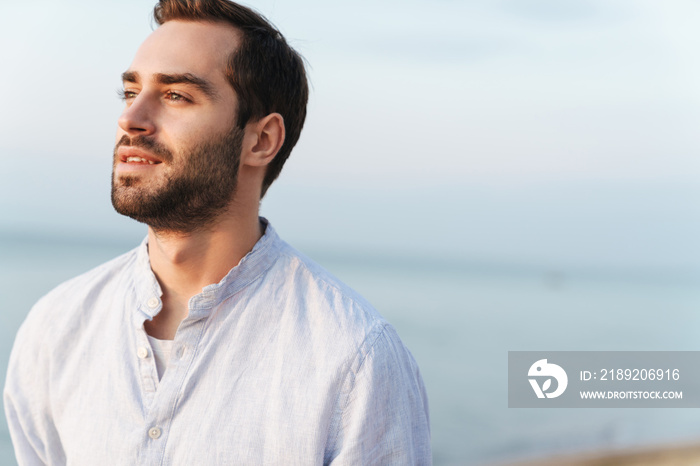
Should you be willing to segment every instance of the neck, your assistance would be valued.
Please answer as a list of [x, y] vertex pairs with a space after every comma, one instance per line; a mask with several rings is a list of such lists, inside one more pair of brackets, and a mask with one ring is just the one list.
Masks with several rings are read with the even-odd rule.
[[251, 250], [262, 235], [262, 229], [258, 217], [258, 211], [256, 207], [243, 213], [234, 214], [230, 212], [225, 213], [217, 222], [205, 229], [186, 234], [166, 231], [155, 231], [149, 227], [148, 237], [149, 243], [148, 251], [151, 267], [161, 287], [163, 308], [153, 320], [145, 323], [146, 331], [152, 336], [162, 339], [173, 339], [180, 323], [188, 314], [188, 303], [191, 297], [201, 292], [204, 287], [218, 283]]
[[149, 257], [152, 269], [164, 291], [170, 290], [191, 296], [199, 293], [203, 287], [219, 282], [254, 246], [262, 234], [257, 212], [246, 218], [228, 216], [207, 229], [185, 234], [175, 232], [157, 231], [149, 228]]

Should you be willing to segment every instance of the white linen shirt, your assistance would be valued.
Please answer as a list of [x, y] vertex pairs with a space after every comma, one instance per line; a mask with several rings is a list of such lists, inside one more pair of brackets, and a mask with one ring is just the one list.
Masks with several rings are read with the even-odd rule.
[[391, 326], [360, 296], [281, 240], [269, 224], [264, 235], [249, 254], [218, 283], [206, 287], [189, 301], [189, 314], [177, 329], [167, 369], [159, 382], [153, 355], [143, 324], [161, 311], [161, 289], [150, 267], [146, 240], [140, 247], [57, 287], [35, 305], [17, 334], [9, 365], [3, 400], [19, 465], [190, 465], [269, 464], [302, 465], [431, 464], [428, 402], [418, 366]]

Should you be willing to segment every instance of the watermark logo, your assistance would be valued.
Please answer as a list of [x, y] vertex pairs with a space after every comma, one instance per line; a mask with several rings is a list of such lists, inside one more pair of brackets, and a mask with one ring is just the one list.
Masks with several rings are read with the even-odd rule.
[[[528, 377], [537, 377], [535, 378], [529, 378], [529, 382], [538, 398], [556, 398], [563, 394], [568, 384], [568, 378], [566, 372], [559, 365], [548, 363], [546, 359], [542, 359], [535, 362], [530, 368], [528, 372]], [[556, 379], [556, 390], [548, 392], [552, 387], [552, 379]], [[542, 385], [539, 384], [538, 379], [543, 379]]]

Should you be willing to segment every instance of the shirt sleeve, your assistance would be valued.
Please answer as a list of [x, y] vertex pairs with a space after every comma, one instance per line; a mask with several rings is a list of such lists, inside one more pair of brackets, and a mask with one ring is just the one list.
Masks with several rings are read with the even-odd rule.
[[345, 465], [432, 465], [428, 404], [425, 388], [415, 360], [405, 347], [392, 327], [385, 324], [374, 337], [369, 338], [361, 350], [349, 373], [339, 400], [337, 415], [332, 423], [330, 443], [332, 447], [324, 462], [334, 466]]
[[23, 325], [17, 335], [10, 358], [3, 396], [5, 412], [17, 462], [21, 466], [65, 464], [65, 456], [53, 421], [48, 393], [48, 359], [45, 352], [43, 331], [34, 327], [31, 316]]

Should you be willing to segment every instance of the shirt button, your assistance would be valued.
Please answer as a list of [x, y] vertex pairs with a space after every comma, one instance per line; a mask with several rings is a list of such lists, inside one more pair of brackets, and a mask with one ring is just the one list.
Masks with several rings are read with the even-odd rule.
[[149, 429], [148, 434], [150, 438], [154, 439], [158, 439], [161, 435], [161, 429], [157, 427], [152, 427], [154, 428]]
[[139, 347], [137, 351], [137, 356], [141, 359], [145, 359], [148, 357], [149, 353], [147, 348], [143, 347]]
[[159, 303], [159, 299], [155, 297], [153, 297], [148, 300], [147, 305], [151, 308], [155, 308], [157, 307]]

